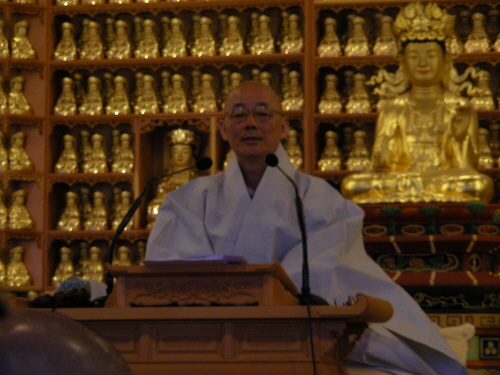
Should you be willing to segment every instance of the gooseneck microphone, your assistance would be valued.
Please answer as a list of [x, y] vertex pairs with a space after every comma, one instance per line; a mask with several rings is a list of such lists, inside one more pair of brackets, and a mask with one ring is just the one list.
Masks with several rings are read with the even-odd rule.
[[[167, 177], [193, 169], [197, 169], [203, 171], [209, 169], [212, 165], [212, 159], [209, 157], [203, 157], [196, 161], [195, 165], [176, 171], [166, 174], [154, 177], [147, 181], [140, 195], [136, 198], [123, 218], [117, 228], [112, 239], [109, 250], [107, 260], [108, 264], [113, 264], [114, 250], [119, 237], [124, 230], [136, 211], [140, 205], [145, 194], [149, 186], [154, 182]], [[106, 282], [107, 287], [106, 292], [108, 297], [110, 295], [114, 287], [114, 277], [107, 271]]]
[[271, 167], [277, 167], [280, 171], [290, 182], [294, 186], [296, 209], [299, 227], [301, 234], [303, 254], [302, 275], [302, 283], [301, 294], [297, 296], [301, 305], [328, 305], [327, 301], [320, 297], [310, 293], [309, 275], [308, 252], [307, 235], [305, 221], [305, 217], [303, 209], [303, 203], [299, 193], [297, 185], [291, 177], [283, 171], [283, 169], [278, 165], [279, 161], [275, 154], [268, 154], [266, 157], [266, 164]]

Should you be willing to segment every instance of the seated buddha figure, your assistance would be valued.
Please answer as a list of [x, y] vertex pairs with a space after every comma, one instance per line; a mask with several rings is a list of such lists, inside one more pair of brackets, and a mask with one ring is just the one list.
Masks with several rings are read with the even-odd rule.
[[476, 113], [468, 100], [449, 91], [447, 85], [451, 67], [449, 55], [446, 51], [445, 44], [453, 30], [454, 18], [436, 4], [431, 2], [424, 7], [421, 3], [411, 3], [399, 13], [394, 23], [395, 32], [402, 44], [402, 67], [409, 89], [386, 102], [381, 109], [376, 124], [370, 169], [347, 177], [342, 182], [342, 194], [358, 203], [455, 202], [480, 201], [488, 202], [492, 195], [493, 184], [490, 178], [476, 171], [478, 121]]
[[[179, 128], [172, 131], [168, 134], [168, 142], [170, 145], [170, 164], [167, 173], [175, 172], [193, 166], [195, 162], [195, 158], [194, 151], [198, 142], [197, 138], [191, 130]], [[147, 227], [152, 228], [160, 207], [169, 192], [178, 188], [188, 182], [197, 177], [197, 173], [195, 169], [191, 169], [165, 178], [161, 180], [157, 187], [155, 198], [148, 203], [147, 210]]]

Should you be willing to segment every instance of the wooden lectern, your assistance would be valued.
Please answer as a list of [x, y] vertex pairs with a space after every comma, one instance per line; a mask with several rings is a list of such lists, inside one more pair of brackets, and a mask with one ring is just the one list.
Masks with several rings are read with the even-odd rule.
[[[166, 265], [138, 267], [108, 267], [117, 282], [106, 308], [91, 308], [59, 309], [58, 311], [81, 322], [114, 344], [128, 362], [133, 373], [139, 375], [210, 375], [233, 374], [242, 375], [313, 374], [313, 354], [318, 375], [348, 375], [341, 363], [366, 328], [366, 322], [385, 322], [392, 316], [392, 307], [388, 302], [360, 294], [356, 296], [356, 302], [349, 306], [314, 306], [310, 308], [311, 318], [309, 322], [307, 306], [298, 306], [295, 295], [298, 291], [279, 263], [259, 265]], [[314, 354], [311, 348], [311, 339], [314, 346]]]

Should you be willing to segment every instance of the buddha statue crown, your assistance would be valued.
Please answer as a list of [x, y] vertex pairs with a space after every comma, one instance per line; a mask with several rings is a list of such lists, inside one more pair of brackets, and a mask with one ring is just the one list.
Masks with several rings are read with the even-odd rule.
[[429, 40], [444, 41], [454, 35], [454, 30], [455, 16], [449, 15], [446, 10], [441, 8], [435, 3], [428, 3], [425, 7], [419, 2], [415, 2], [409, 4], [399, 12], [394, 23], [394, 31], [402, 43], [409, 41], [422, 41]]
[[190, 145], [194, 147], [198, 146], [198, 141], [196, 136], [194, 132], [190, 130], [186, 129], [179, 128], [172, 131], [168, 134], [168, 141], [170, 145], [181, 144]]

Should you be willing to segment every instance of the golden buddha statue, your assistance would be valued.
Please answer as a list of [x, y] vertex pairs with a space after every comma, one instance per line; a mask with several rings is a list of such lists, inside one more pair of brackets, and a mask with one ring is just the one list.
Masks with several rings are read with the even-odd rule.
[[76, 44], [74, 34], [74, 25], [70, 22], [63, 22], [61, 26], [61, 38], [57, 44], [56, 48], [54, 51], [54, 60], [61, 61], [70, 61], [76, 59]]
[[89, 250], [90, 255], [87, 267], [85, 269], [82, 275], [82, 278], [88, 280], [100, 282], [104, 282], [104, 268], [102, 260], [102, 252], [100, 248], [96, 246], [91, 246]]
[[62, 80], [62, 87], [60, 96], [58, 98], [54, 107], [54, 114], [57, 115], [67, 116], [75, 115], [77, 107], [75, 94], [73, 88], [73, 82], [72, 78], [68, 77], [64, 77]]
[[164, 36], [164, 45], [162, 51], [162, 56], [167, 57], [183, 57], [187, 55], [186, 39], [184, 33], [184, 22], [179, 18], [175, 17], [170, 20], [170, 28], [168, 37]]
[[92, 147], [90, 155], [88, 159], [82, 165], [82, 169], [83, 173], [104, 173], [108, 172], [107, 162], [106, 155], [106, 151], [104, 145], [104, 137], [98, 133], [92, 135]]
[[382, 15], [380, 18], [380, 28], [379, 33], [376, 39], [372, 50], [374, 55], [385, 55], [396, 56], [398, 52], [398, 47], [397, 43], [396, 38], [392, 30], [393, 17], [386, 15]]
[[477, 12], [472, 15], [472, 30], [467, 39], [464, 45], [464, 50], [466, 53], [481, 52], [489, 52], [491, 49], [491, 47], [488, 35], [485, 29], [485, 16], [481, 13]]
[[254, 55], [269, 54], [275, 53], [275, 40], [270, 28], [271, 18], [265, 14], [258, 15], [258, 28], [254, 37], [249, 47], [250, 53]]
[[5, 280], [5, 286], [16, 287], [27, 286], [31, 285], [31, 278], [27, 268], [23, 261], [24, 250], [22, 246], [17, 246], [10, 249], [10, 260], [7, 266]]
[[[195, 165], [195, 150], [199, 143], [195, 133], [190, 130], [178, 128], [168, 133], [168, 143], [170, 147], [170, 160], [169, 167], [166, 173], [172, 173]], [[169, 191], [174, 190], [190, 181], [198, 176], [196, 169], [191, 169], [162, 179], [157, 186], [155, 198], [148, 203], [147, 210], [147, 227], [152, 228], [160, 207]]]
[[341, 56], [342, 52], [339, 39], [336, 31], [337, 25], [337, 21], [331, 17], [327, 17], [324, 21], [324, 32], [319, 44], [317, 48], [317, 52], [318, 56], [323, 57], [334, 57]]
[[284, 142], [284, 147], [288, 155], [293, 166], [297, 169], [303, 167], [303, 152], [300, 146], [299, 141], [299, 135], [298, 131], [294, 129], [290, 129], [287, 133]]
[[367, 113], [371, 112], [371, 105], [368, 92], [367, 92], [365, 84], [366, 80], [366, 76], [361, 73], [356, 73], [353, 77], [353, 86], [345, 107], [346, 113]]
[[137, 44], [136, 48], [134, 50], [134, 57], [147, 59], [148, 58], [155, 58], [159, 57], [159, 45], [155, 30], [156, 26], [154, 21], [150, 19], [143, 19], [142, 22], [142, 26], [141, 37]]
[[8, 111], [9, 114], [19, 114], [24, 115], [31, 114], [32, 110], [23, 92], [24, 82], [24, 78], [21, 76], [17, 76], [10, 81], [10, 91], [8, 95], [7, 101]]
[[495, 109], [495, 104], [492, 91], [490, 87], [490, 73], [484, 70], [479, 70], [477, 73], [477, 81], [476, 86], [472, 88], [467, 90], [467, 94], [471, 97], [470, 101], [472, 106], [476, 111], [481, 110], [491, 110]]
[[156, 92], [154, 84], [155, 80], [153, 76], [146, 74], [137, 79], [141, 81], [141, 88], [140, 93], [136, 99], [134, 106], [134, 112], [138, 114], [155, 114], [159, 112], [159, 105]]
[[25, 133], [21, 132], [17, 132], [11, 135], [10, 143], [11, 145], [9, 149], [8, 155], [9, 163], [9, 169], [15, 171], [29, 170], [33, 170], [33, 164], [24, 148], [25, 138]]
[[342, 169], [342, 163], [340, 151], [337, 144], [338, 136], [333, 130], [329, 130], [325, 132], [325, 146], [323, 150], [317, 163], [317, 169], [321, 171], [337, 171]]
[[90, 260], [89, 255], [89, 250], [88, 243], [84, 241], [81, 241], [79, 247], [79, 253], [77, 267], [75, 274], [79, 276], [83, 276], [83, 274], [87, 271]]
[[70, 6], [77, 5], [79, 4], [79, 0], [56, 0], [55, 4], [59, 6]]
[[349, 36], [343, 53], [347, 56], [366, 56], [370, 54], [370, 50], [367, 37], [364, 29], [365, 25], [365, 19], [359, 16], [355, 16], [350, 20], [351, 24]]
[[0, 130], [0, 171], [3, 171], [8, 170], [9, 167], [8, 152], [5, 146], [5, 137], [4, 133]]
[[402, 44], [402, 68], [409, 87], [407, 91], [388, 101], [382, 108], [377, 119], [370, 168], [366, 171], [343, 178], [341, 189], [345, 197], [359, 203], [454, 202], [479, 201], [488, 202], [492, 196], [493, 186], [491, 179], [477, 171], [477, 141], [478, 123], [477, 116], [468, 100], [449, 91], [446, 85], [451, 67], [449, 56], [445, 50], [445, 41], [453, 30], [454, 18], [435, 3], [429, 3], [425, 7], [420, 3], [411, 3], [400, 11], [394, 23], [395, 32]]
[[131, 173], [134, 168], [134, 154], [131, 145], [131, 137], [129, 133], [124, 133], [119, 136], [120, 143], [117, 152], [113, 154], [113, 160], [111, 166], [112, 172], [117, 173]]
[[340, 95], [337, 90], [337, 85], [338, 79], [335, 74], [327, 74], [325, 77], [325, 88], [321, 97], [318, 105], [318, 109], [319, 113], [324, 114], [328, 114], [341, 113], [342, 109], [342, 104]]
[[54, 273], [52, 277], [52, 285], [57, 286], [62, 282], [66, 280], [75, 275], [75, 271], [74, 266], [72, 262], [73, 253], [71, 249], [67, 246], [63, 246], [60, 250], [60, 260]]
[[84, 230], [91, 231], [99, 231], [108, 229], [108, 214], [105, 202], [105, 198], [104, 193], [96, 190], [93, 194], [93, 203], [92, 210], [87, 220], [83, 222]]
[[104, 57], [103, 52], [103, 44], [101, 38], [100, 31], [101, 29], [99, 23], [88, 19], [86, 19], [84, 25], [85, 30], [82, 33], [80, 44], [79, 55], [80, 59], [93, 60], [101, 59]]
[[0, 114], [6, 114], [8, 111], [8, 99], [3, 87], [4, 80], [2, 76], [0, 76]]
[[106, 114], [120, 115], [121, 114], [129, 114], [131, 111], [127, 88], [127, 82], [126, 78], [120, 75], [118, 75], [113, 78], [114, 90], [110, 97], [106, 106], [105, 105], [105, 110]]
[[0, 19], [0, 58], [5, 58], [10, 57], [10, 54], [9, 43], [4, 31], [4, 21]]
[[32, 219], [26, 207], [25, 206], [26, 194], [25, 190], [20, 189], [11, 194], [12, 203], [8, 210], [8, 229], [33, 229], [34, 224]]
[[28, 21], [24, 20], [17, 22], [14, 26], [14, 35], [11, 41], [11, 58], [28, 59], [35, 59], [35, 52], [27, 36], [28, 26], [29, 26]]
[[113, 265], [116, 266], [130, 266], [132, 265], [131, 256], [131, 250], [126, 246], [121, 246], [117, 248], [117, 253], [113, 261]]
[[66, 231], [72, 231], [81, 230], [81, 223], [80, 212], [78, 204], [78, 195], [72, 191], [68, 191], [66, 194], [66, 205], [62, 214], [57, 223], [57, 230]]
[[494, 168], [495, 162], [493, 157], [493, 153], [489, 144], [489, 133], [488, 129], [482, 127], [478, 129], [478, 168], [486, 168], [484, 169]]
[[99, 115], [103, 113], [103, 98], [101, 92], [101, 82], [99, 78], [95, 76], [90, 76], [87, 81], [87, 91], [84, 96], [81, 104], [78, 109], [79, 114], [84, 115]]
[[199, 94], [195, 97], [194, 102], [192, 108], [193, 112], [200, 113], [215, 112], [218, 110], [216, 97], [213, 85], [213, 76], [207, 73], [201, 74], [201, 82]]
[[167, 101], [172, 89], [171, 78], [171, 73], [168, 71], [162, 71], [160, 75], [161, 77], [161, 88], [160, 93], [162, 108]]
[[64, 148], [55, 165], [55, 173], [63, 174], [78, 173], [79, 170], [78, 165], [78, 154], [76, 148], [76, 141], [75, 137], [69, 134], [63, 136], [64, 142]]
[[90, 201], [90, 192], [88, 188], [81, 188], [80, 191], [80, 207], [81, 219], [82, 223], [86, 221], [91, 217], [92, 211], [92, 205]]
[[111, 20], [114, 24], [114, 32], [110, 37], [110, 41], [107, 46], [106, 53], [106, 57], [110, 59], [127, 59], [131, 57], [131, 43], [129, 37], [128, 30], [128, 26], [127, 22], [120, 20], [114, 21], [112, 18]]
[[286, 29], [283, 33], [283, 38], [280, 44], [280, 52], [285, 54], [298, 53], [303, 52], [303, 48], [304, 42], [302, 32], [299, 26], [300, 17], [296, 14], [289, 14], [285, 12], [284, 17], [285, 18], [283, 23], [287, 23]]
[[0, 190], [0, 229], [4, 229], [8, 227], [8, 209], [5, 204], [5, 192], [2, 190]]
[[185, 81], [184, 77], [180, 74], [172, 74], [171, 81], [171, 89], [162, 106], [162, 111], [165, 113], [182, 113], [187, 112], [187, 97], [185, 89]]
[[199, 34], [194, 37], [194, 41], [190, 49], [190, 55], [195, 56], [212, 56], [216, 55], [215, 39], [214, 38], [212, 28], [212, 20], [208, 17], [202, 16], [196, 21], [199, 22]]
[[287, 111], [294, 110], [301, 110], [304, 104], [304, 100], [303, 91], [300, 82], [300, 73], [294, 70], [286, 74], [283, 75], [284, 81], [286, 81], [285, 77], [288, 77], [288, 82], [283, 89], [283, 95], [282, 104], [283, 110]]
[[86, 130], [82, 130], [80, 133], [80, 153], [82, 164], [89, 160], [92, 150], [92, 146], [90, 140], [90, 134], [91, 133]]
[[361, 130], [356, 130], [353, 135], [354, 139], [352, 147], [345, 164], [348, 171], [363, 171], [368, 169], [370, 165], [370, 157], [368, 149], [366, 142], [367, 135], [365, 131]]
[[[131, 192], [125, 190], [118, 193], [119, 202], [115, 203], [113, 210], [113, 216], [111, 224], [111, 229], [116, 230], [125, 216], [129, 210], [132, 204], [131, 199]], [[123, 230], [128, 230], [132, 228], [134, 224], [134, 218], [132, 217], [129, 221], [127, 225]]]
[[219, 49], [219, 54], [222, 56], [227, 56], [240, 55], [244, 54], [244, 47], [243, 40], [240, 29], [240, 20], [237, 16], [231, 15], [227, 17], [227, 31], [224, 33], [226, 34], [222, 40]]

